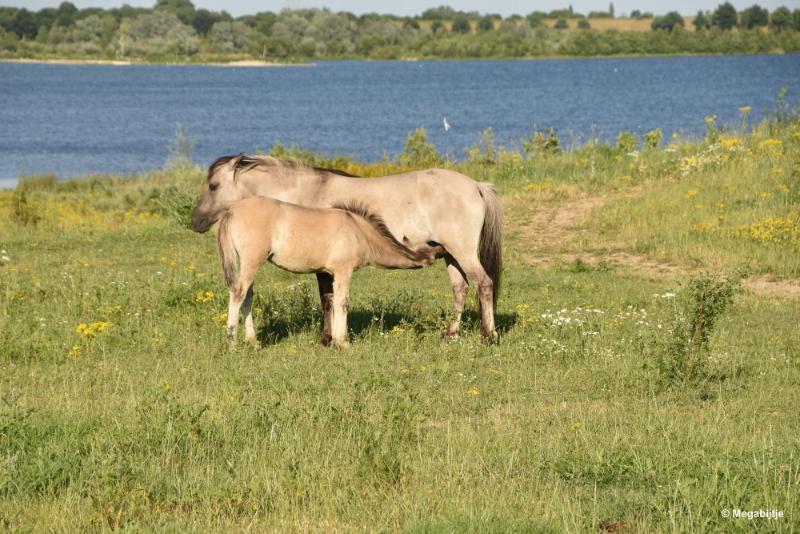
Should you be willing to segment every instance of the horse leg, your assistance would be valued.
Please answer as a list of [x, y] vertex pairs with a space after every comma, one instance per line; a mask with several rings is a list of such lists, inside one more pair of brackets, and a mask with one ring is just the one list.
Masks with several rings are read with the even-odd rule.
[[333, 343], [339, 347], [345, 347], [349, 346], [347, 338], [347, 321], [348, 303], [349, 287], [352, 274], [352, 268], [335, 273], [333, 277], [333, 301], [332, 310], [333, 314], [331, 331]]
[[252, 312], [252, 307], [254, 296], [253, 286], [252, 282], [247, 290], [242, 306], [241, 311], [245, 318], [245, 340], [252, 343], [257, 343]]
[[332, 339], [331, 332], [331, 319], [333, 303], [333, 276], [325, 272], [320, 273], [316, 273], [319, 289], [320, 298], [323, 315], [323, 333], [320, 342], [323, 346], [329, 345]]
[[466, 276], [459, 265], [451, 255], [447, 254], [445, 258], [446, 265], [452, 288], [453, 298], [453, 306], [454, 316], [452, 322], [448, 325], [445, 335], [451, 337], [458, 337], [460, 328], [461, 317], [462, 315], [468, 290], [468, 285]]
[[246, 323], [248, 340], [250, 334], [249, 330], [252, 329], [252, 337], [255, 338], [255, 333], [252, 322], [251, 310], [252, 298], [252, 287], [254, 277], [259, 265], [246, 262], [242, 258], [240, 273], [238, 279], [229, 287], [229, 303], [227, 327], [227, 337], [229, 346], [234, 347], [236, 344], [240, 309], [245, 301], [250, 301], [245, 310], [246, 317], [249, 317], [249, 329]]
[[494, 294], [493, 283], [491, 279], [485, 271], [477, 256], [473, 254], [474, 255], [457, 261], [466, 274], [468, 279], [474, 283], [478, 296], [478, 307], [481, 318], [481, 334], [490, 342], [498, 342], [498, 335], [495, 328], [494, 311], [494, 305], [493, 300]]

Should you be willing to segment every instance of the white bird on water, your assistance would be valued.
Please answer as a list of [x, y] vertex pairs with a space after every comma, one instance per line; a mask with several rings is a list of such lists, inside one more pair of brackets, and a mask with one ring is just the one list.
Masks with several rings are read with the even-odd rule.
[[443, 119], [443, 124], [445, 131], [448, 131], [450, 129], [450, 125], [447, 120], [445, 116]]

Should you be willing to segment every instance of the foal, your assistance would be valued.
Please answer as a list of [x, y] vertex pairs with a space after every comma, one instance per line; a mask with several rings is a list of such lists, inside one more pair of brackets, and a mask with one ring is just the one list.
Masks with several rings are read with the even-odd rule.
[[[336, 346], [347, 346], [347, 304], [350, 281], [353, 271], [363, 266], [404, 269], [426, 267], [445, 254], [443, 247], [434, 243], [420, 246], [413, 250], [398, 241], [388, 230], [381, 218], [356, 204], [335, 206], [337, 208], [310, 208], [261, 197], [251, 197], [233, 204], [222, 217], [218, 230], [218, 243], [223, 270], [230, 294], [227, 328], [228, 343], [235, 345], [240, 307], [245, 317], [246, 340], [255, 341], [255, 332], [252, 315], [253, 283], [256, 272], [267, 260], [285, 270], [295, 273], [316, 273], [325, 272], [333, 275], [333, 297], [322, 302], [326, 313], [332, 305], [333, 317], [330, 333], [325, 331], [322, 342], [326, 345], [332, 341]], [[237, 254], [239, 259], [239, 273], [235, 272]]]

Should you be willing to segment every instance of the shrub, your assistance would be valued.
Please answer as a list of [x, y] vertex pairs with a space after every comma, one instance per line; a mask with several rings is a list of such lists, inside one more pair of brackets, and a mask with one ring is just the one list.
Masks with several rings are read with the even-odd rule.
[[732, 301], [734, 295], [738, 289], [742, 274], [735, 273], [724, 278], [706, 274], [690, 279], [686, 286], [675, 298], [676, 308], [673, 320], [667, 336], [657, 342], [656, 364], [662, 378], [669, 384], [678, 384], [705, 379], [709, 377], [707, 365], [709, 342], [718, 321]]
[[468, 148], [468, 154], [470, 162], [482, 165], [493, 165], [497, 163], [498, 151], [495, 144], [493, 129], [490, 127], [481, 133], [475, 146]]
[[659, 128], [654, 130], [648, 131], [645, 135], [645, 146], [650, 149], [655, 149], [660, 148], [663, 140], [663, 131]]
[[568, 21], [564, 18], [559, 18], [556, 22], [554, 26], [555, 29], [565, 29], [569, 28]]
[[398, 158], [398, 163], [405, 167], [416, 168], [420, 168], [440, 166], [444, 163], [443, 159], [436, 149], [435, 145], [427, 140], [427, 132], [425, 128], [420, 128], [408, 136], [402, 153]]
[[618, 135], [616, 145], [617, 152], [621, 154], [626, 154], [634, 151], [638, 147], [639, 141], [638, 137], [632, 132], [627, 132], [623, 131]]
[[557, 154], [561, 152], [561, 146], [560, 139], [555, 130], [551, 128], [546, 132], [540, 131], [536, 131], [530, 139], [523, 140], [523, 150], [529, 154], [537, 154], [542, 155]]

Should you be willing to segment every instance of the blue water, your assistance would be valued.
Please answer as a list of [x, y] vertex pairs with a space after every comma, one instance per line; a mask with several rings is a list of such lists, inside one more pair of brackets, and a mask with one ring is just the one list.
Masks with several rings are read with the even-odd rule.
[[[345, 154], [369, 161], [399, 154], [408, 134], [422, 125], [441, 152], [461, 159], [483, 129], [493, 127], [499, 144], [514, 146], [537, 129], [556, 128], [568, 145], [595, 136], [612, 140], [622, 129], [642, 133], [660, 126], [668, 137], [673, 131], [696, 136], [705, 129], [704, 117], [715, 113], [723, 124], [739, 124], [739, 106], [751, 105], [753, 122], [763, 117], [784, 85], [789, 86], [789, 99], [796, 102], [800, 89], [800, 55], [513, 61], [383, 62], [323, 62], [303, 68], [228, 68], [197, 66], [132, 66], [54, 65], [0, 63], [0, 180], [13, 182], [20, 174], [52, 171], [62, 178], [94, 172], [129, 173], [156, 168], [166, 163], [177, 122], [185, 126], [196, 141], [193, 160], [205, 165], [220, 155], [269, 149], [276, 141], [330, 154]], [[442, 128], [445, 116], [452, 129]]]

